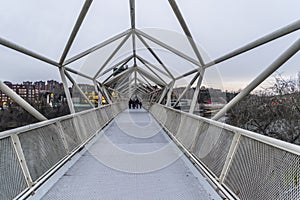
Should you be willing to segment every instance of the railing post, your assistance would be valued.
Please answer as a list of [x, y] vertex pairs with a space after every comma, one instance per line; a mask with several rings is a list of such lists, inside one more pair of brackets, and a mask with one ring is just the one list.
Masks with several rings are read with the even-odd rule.
[[57, 120], [56, 125], [58, 128], [59, 133], [63, 143], [65, 149], [68, 154], [70, 154], [69, 146], [68, 146], [65, 136], [62, 125], [61, 124], [59, 120], [58, 122]]
[[199, 139], [201, 132], [200, 132], [202, 127], [204, 124], [203, 120], [202, 122], [201, 120], [200, 123], [198, 125], [199, 129], [198, 127], [198, 132], [196, 136], [195, 137], [195, 138], [190, 148], [190, 151], [193, 152], [195, 151], [196, 146], [197, 142]]
[[223, 184], [224, 181], [230, 166], [234, 155], [237, 149], [241, 135], [240, 133], [235, 133], [235, 134], [232, 141], [229, 151], [226, 158], [225, 163], [222, 170], [219, 180], [219, 183], [222, 184]]
[[11, 137], [12, 142], [20, 165], [25, 178], [27, 184], [29, 188], [33, 186], [33, 181], [30, 174], [23, 152], [19, 138], [17, 134], [12, 134]]

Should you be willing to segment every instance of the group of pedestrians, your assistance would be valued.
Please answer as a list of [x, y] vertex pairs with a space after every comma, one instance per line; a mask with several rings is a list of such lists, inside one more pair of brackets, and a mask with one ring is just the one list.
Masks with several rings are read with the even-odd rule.
[[129, 103], [129, 109], [141, 109], [142, 105], [142, 102], [140, 101], [136, 98], [135, 100], [130, 99], [128, 105]]

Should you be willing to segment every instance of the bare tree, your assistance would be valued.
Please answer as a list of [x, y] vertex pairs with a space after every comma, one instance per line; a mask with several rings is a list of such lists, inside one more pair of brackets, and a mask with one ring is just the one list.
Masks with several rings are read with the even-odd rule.
[[262, 134], [266, 135], [292, 143], [300, 144], [300, 94], [297, 88], [297, 81], [292, 79], [284, 79], [280, 74], [275, 77], [275, 84], [271, 87], [255, 95], [251, 94], [241, 102], [228, 112], [228, 116], [227, 123]]

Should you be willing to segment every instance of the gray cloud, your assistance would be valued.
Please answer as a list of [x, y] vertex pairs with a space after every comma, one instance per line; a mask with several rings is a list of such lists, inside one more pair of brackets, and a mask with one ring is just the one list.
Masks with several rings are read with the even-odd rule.
[[[225, 1], [209, 0], [178, 0], [177, 2], [195, 39], [207, 52], [212, 59], [216, 58], [261, 36], [271, 32], [300, 18], [299, 10], [300, 2], [296, 0], [283, 1], [279, 0], [268, 0], [262, 1], [258, 0], [246, 1], [229, 0]], [[55, 60], [59, 59], [84, 1], [75, 0], [53, 1], [43, 1], [33, 0], [21, 1], [13, 0], [11, 1], [2, 1], [0, 9], [0, 37], [7, 39]], [[89, 12], [70, 52], [69, 56], [74, 55], [124, 30], [129, 28], [129, 10], [128, 1], [120, 0], [105, 1], [101, 0], [94, 0]], [[261, 71], [285, 49], [299, 37], [299, 31], [279, 40], [233, 59], [218, 66], [219, 71], [225, 82], [234, 81], [238, 83], [246, 80], [250, 80]], [[0, 80], [28, 80], [46, 79], [51, 77], [58, 78], [58, 73], [55, 68], [32, 59], [1, 46], [0, 51], [0, 61], [1, 71]], [[183, 33], [167, 1], [157, 0], [136, 0], [136, 15], [138, 28], [158, 28], [171, 30]], [[292, 74], [299, 70], [299, 55], [296, 55], [291, 61], [287, 63], [283, 70], [287, 74]]]

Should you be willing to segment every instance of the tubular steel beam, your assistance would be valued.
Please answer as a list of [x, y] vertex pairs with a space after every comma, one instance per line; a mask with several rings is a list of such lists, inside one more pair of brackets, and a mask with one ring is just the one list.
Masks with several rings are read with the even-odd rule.
[[74, 104], [73, 103], [70, 92], [68, 87], [67, 80], [65, 74], [65, 69], [65, 68], [63, 67], [59, 68], [59, 70], [60, 73], [61, 79], [63, 83], [64, 90], [66, 97], [69, 109], [71, 114], [74, 114], [75, 112]]
[[172, 79], [173, 80], [175, 79], [171, 72], [168, 69], [157, 55], [147, 43], [140, 35], [137, 35], [137, 36], [139, 39], [147, 49], [152, 55], [160, 64], [168, 74], [168, 77], [169, 75]]
[[135, 83], [134, 82], [136, 88], [137, 86], [137, 67], [135, 64], [134, 69], [134, 81]]
[[138, 78], [137, 77], [137, 81], [139, 81], [139, 86], [137, 87], [140, 87], [147, 91], [147, 92], [151, 92], [152, 91], [148, 89], [142, 84], [146, 84], [144, 81]]
[[145, 59], [141, 57], [138, 55], [137, 54], [138, 61], [139, 59], [141, 63], [142, 61], [142, 64], [151, 66], [151, 67], [155, 69], [166, 76], [172, 79], [173, 79], [172, 76], [171, 76], [157, 67], [153, 64], [149, 62]]
[[148, 69], [158, 78], [165, 84], [163, 85], [167, 85], [167, 83], [153, 70], [146, 64], [141, 60], [140, 60], [144, 65], [147, 69]]
[[283, 53], [267, 68], [260, 74], [244, 89], [234, 98], [225, 106], [211, 119], [215, 120], [219, 119], [226, 114], [226, 112], [230, 110], [232, 108], [245, 97], [252, 91], [261, 83], [274, 72], [299, 51], [300, 49], [300, 39], [296, 39], [298, 40], [292, 45]]
[[[16, 134], [12, 134], [11, 137], [12, 143], [14, 147], [16, 155], [17, 155], [18, 159], [20, 165], [24, 176], [26, 177], [25, 180], [26, 181], [29, 188], [31, 188], [33, 185], [33, 181], [29, 170], [28, 167], [25, 157], [20, 140], [18, 135]], [[5, 163], [5, 160], [4, 161]]]
[[36, 118], [37, 119], [41, 121], [44, 121], [48, 119], [44, 116], [33, 107], [21, 97], [10, 88], [4, 83], [1, 80], [0, 82], [0, 90], [8, 96], [15, 102], [28, 112], [30, 114]]
[[105, 86], [101, 86], [103, 92], [104, 92], [106, 99], [109, 104], [112, 104], [112, 100], [111, 100], [109, 95], [107, 91]]
[[148, 85], [150, 87], [153, 89], [154, 89], [149, 81], [149, 80], [146, 79], [143, 75], [139, 73], [139, 74], [142, 78]]
[[94, 79], [98, 78], [98, 76], [101, 72], [107, 65], [110, 61], [120, 49], [128, 39], [130, 37], [131, 33], [130, 33], [126, 36], [125, 37], [115, 49], [112, 53], [106, 60], [104, 63], [97, 72], [94, 77]]
[[67, 60], [63, 63], [63, 66], [65, 66], [85, 56], [105, 46], [112, 43], [121, 38], [127, 35], [132, 32], [131, 29], [129, 29], [107, 40], [91, 48]]
[[122, 82], [117, 83], [115, 89], [117, 90], [125, 85], [129, 84], [129, 77], [132, 75], [130, 74], [127, 75], [123, 78], [124, 79], [120, 81]]
[[94, 108], [95, 107], [90, 101], [79, 86], [78, 85], [74, 79], [72, 77], [66, 70], [65, 73], [65, 74], [68, 78], [73, 84], [82, 96], [89, 104], [90, 106]]
[[196, 44], [188, 27], [180, 11], [180, 10], [177, 5], [175, 0], [169, 0], [169, 4], [170, 4], [181, 26], [195, 54], [199, 61], [202, 66], [204, 65], [204, 62], [198, 49]]
[[95, 79], [93, 82], [96, 93], [97, 91], [98, 99], [98, 106], [99, 108], [102, 103], [102, 94], [100, 90], [98, 89], [97, 82]]
[[[129, 0], [130, 8], [130, 13], [131, 25], [131, 29], [134, 30], [135, 28], [135, 0]], [[133, 30], [132, 35], [132, 43], [133, 49], [132, 47], [134, 62], [134, 66], [136, 66], [136, 40], [135, 33]]]
[[[241, 47], [210, 62], [205, 65], [204, 64], [204, 68], [207, 68], [212, 66], [223, 62], [234, 57], [265, 44], [272, 41], [289, 34], [296, 31], [300, 29], [300, 20], [296, 20], [298, 21], [292, 23], [277, 30], [260, 38], [249, 43], [244, 46]], [[182, 75], [178, 77], [176, 77], [176, 80], [197, 72], [197, 69], [195, 69]]]
[[201, 67], [201, 65], [198, 61], [193, 58], [192, 58], [178, 50], [155, 38], [151, 36], [140, 30], [136, 29], [135, 28], [135, 32], [139, 35], [142, 36], [164, 48], [175, 54], [180, 57], [192, 63], [197, 66]]
[[200, 71], [199, 74], [199, 75], [196, 87], [194, 92], [193, 97], [190, 108], [189, 113], [192, 113], [193, 114], [195, 109], [198, 98], [199, 93], [201, 84], [202, 84], [203, 77], [204, 73], [204, 69]]
[[27, 55], [31, 57], [39, 60], [54, 66], [58, 67], [60, 66], [57, 62], [45, 57], [27, 49], [14, 43], [10, 42], [9, 41], [2, 38], [0, 38], [0, 44], [7, 47], [8, 48], [12, 49], [21, 53]]
[[175, 81], [172, 81], [169, 87], [169, 90], [167, 96], [166, 106], [171, 107], [172, 94], [174, 85], [175, 83]]
[[[164, 84], [161, 85], [167, 85], [167, 84], [156, 72], [152, 70], [149, 66], [145, 65], [160, 81], [160, 82]], [[145, 69], [140, 68], [139, 67], [139, 71], [141, 71], [141, 73], [149, 73], [144, 70]]]
[[109, 85], [114, 83], [122, 78], [123, 77], [128, 75], [126, 74], [132, 74], [134, 70], [134, 69], [135, 68], [131, 67], [117, 75], [111, 79], [110, 80], [106, 80], [101, 84], [104, 84]]
[[163, 100], [168, 90], [168, 86], [165, 86], [165, 87], [162, 93], [161, 94], [160, 98], [158, 102], [158, 104], [162, 104], [161, 103]]
[[135, 0], [129, 0], [130, 6], [130, 12], [131, 26], [132, 29], [135, 29]]
[[88, 79], [90, 80], [94, 80], [92, 77], [88, 76], [87, 75], [82, 73], [78, 71], [68, 67], [64, 67], [65, 69], [65, 70], [78, 75]]
[[68, 41], [62, 55], [60, 59], [59, 64], [62, 65], [65, 60], [66, 57], [72, 45], [77, 34], [84, 19], [86, 15], [93, 0], [86, 0], [84, 5], [81, 11], [74, 27], [72, 31]]
[[197, 79], [199, 77], [199, 73], [197, 73], [186, 87], [183, 92], [182, 92], [173, 106], [174, 107], [178, 105], [178, 104], [185, 94], [191, 87]]
[[160, 81], [162, 80], [158, 79], [154, 76], [141, 68], [138, 67], [138, 72], [143, 75], [150, 80], [161, 87], [167, 85], [166, 83]]
[[99, 76], [100, 78], [103, 74], [104, 75], [115, 68], [116, 67], [122, 64], [122, 65], [126, 65], [133, 57], [131, 54], [130, 56], [124, 59], [111, 67], [107, 69], [101, 73], [100, 72]]

